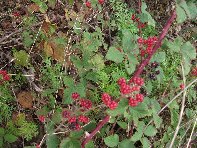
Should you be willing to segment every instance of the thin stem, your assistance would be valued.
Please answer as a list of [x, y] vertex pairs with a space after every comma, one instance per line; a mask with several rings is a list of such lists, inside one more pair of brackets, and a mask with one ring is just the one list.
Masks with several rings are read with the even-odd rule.
[[194, 124], [194, 125], [192, 129], [192, 131], [189, 138], [187, 145], [187, 147], [185, 148], [188, 148], [191, 141], [192, 136], [197, 123], [197, 117]]

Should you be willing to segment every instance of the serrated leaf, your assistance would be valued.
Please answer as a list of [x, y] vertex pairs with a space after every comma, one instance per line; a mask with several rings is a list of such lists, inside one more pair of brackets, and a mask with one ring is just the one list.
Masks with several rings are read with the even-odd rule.
[[156, 128], [159, 128], [161, 126], [162, 120], [158, 115], [155, 109], [153, 108], [152, 110], [153, 114], [153, 118]]
[[117, 63], [121, 63], [124, 59], [123, 53], [122, 53], [117, 49], [114, 47], [110, 47], [107, 53], [106, 58], [107, 59], [113, 61]]
[[149, 125], [144, 132], [144, 133], [146, 136], [150, 136], [151, 137], [156, 135], [157, 131], [155, 127], [151, 125]]
[[29, 56], [26, 52], [25, 50], [21, 50], [19, 51], [14, 53], [14, 58], [16, 59], [15, 62], [17, 65], [26, 66], [28, 65], [29, 60]]
[[176, 16], [177, 23], [183, 23], [187, 18], [187, 17], [183, 8], [182, 8], [178, 5], [176, 5], [176, 10], [177, 18]]
[[143, 148], [150, 148], [151, 146], [151, 144], [149, 140], [147, 140], [149, 139], [145, 137], [143, 138], [142, 138], [141, 142], [143, 146]]
[[151, 62], [154, 62], [155, 61], [160, 63], [164, 61], [165, 61], [166, 56], [165, 52], [159, 52], [157, 53], [152, 57]]
[[135, 148], [134, 144], [131, 140], [127, 139], [125, 139], [119, 143], [119, 148]]
[[130, 53], [134, 54], [138, 54], [139, 51], [137, 50], [133, 50], [136, 49], [137, 45], [135, 42], [137, 40], [137, 36], [134, 36], [130, 31], [125, 29], [126, 30], [122, 30], [123, 37], [122, 40], [122, 45], [124, 53], [130, 54]]
[[126, 129], [127, 129], [127, 123], [126, 122], [118, 121], [117, 123], [121, 128]]
[[81, 137], [83, 135], [83, 131], [81, 130], [79, 131], [72, 131], [70, 134], [70, 138], [76, 139]]
[[107, 111], [110, 116], [115, 116], [123, 114], [125, 111], [126, 107], [128, 107], [128, 99], [121, 99], [119, 103], [118, 102], [118, 107], [117, 108], [113, 110], [109, 110]]
[[48, 122], [46, 126], [46, 130], [48, 134], [46, 137], [46, 142], [47, 148], [57, 148], [59, 144], [59, 140], [57, 136], [57, 135], [52, 134], [54, 133], [54, 123], [52, 122]]
[[0, 147], [3, 147], [3, 139], [4, 138], [0, 137]]
[[91, 139], [85, 146], [85, 148], [94, 148], [95, 147], [93, 141]]
[[197, 16], [197, 7], [194, 3], [190, 2], [188, 4], [188, 8], [190, 12], [191, 19], [196, 18]]
[[184, 43], [182, 47], [181, 46], [181, 51], [183, 56], [186, 55], [191, 59], [195, 59], [196, 57], [196, 50], [194, 46], [188, 41], [189, 42]]
[[125, 61], [125, 67], [129, 75], [133, 73], [135, 71], [136, 67], [136, 66], [138, 63], [138, 61], [136, 57], [132, 54], [127, 54], [128, 60], [129, 61]]
[[153, 88], [151, 81], [148, 81], [146, 87], [147, 93], [150, 94], [152, 90], [152, 86]]
[[175, 128], [177, 126], [178, 122], [179, 115], [177, 111], [175, 109], [171, 109], [170, 111], [171, 115], [171, 125]]
[[188, 18], [192, 18], [191, 17], [188, 5], [187, 5], [186, 1], [181, 1], [181, 3], [179, 3], [179, 6], [184, 9], [188, 17]]
[[141, 139], [141, 138], [143, 134], [143, 130], [145, 126], [144, 122], [140, 121], [137, 126], [137, 129], [135, 130], [137, 130], [133, 135], [131, 138], [131, 141], [135, 142]]
[[183, 41], [181, 37], [177, 37], [173, 42], [169, 41], [168, 40], [167, 45], [170, 50], [170, 51], [175, 52], [180, 52], [180, 48], [182, 44]]
[[116, 134], [112, 135], [111, 135], [105, 138], [104, 139], [105, 144], [109, 147], [114, 147], [118, 145], [119, 141], [119, 136]]
[[17, 137], [15, 135], [11, 134], [7, 134], [4, 136], [4, 140], [8, 142], [8, 143], [12, 143], [16, 141], [17, 139]]

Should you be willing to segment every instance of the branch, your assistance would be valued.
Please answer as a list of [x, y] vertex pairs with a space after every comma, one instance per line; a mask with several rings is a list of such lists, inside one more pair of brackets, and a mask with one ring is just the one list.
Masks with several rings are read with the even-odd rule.
[[[143, 61], [142, 62], [139, 66], [135, 72], [133, 77], [138, 77], [140, 75], [144, 68], [148, 63], [153, 55], [156, 51], [161, 45], [162, 40], [163, 40], [167, 33], [172, 23], [176, 17], [176, 11], [174, 10], [171, 16], [168, 20], [161, 33], [157, 42], [153, 48], [152, 53]], [[86, 144], [87, 144], [89, 140], [91, 140], [94, 135], [109, 121], [109, 116], [106, 116], [97, 126], [90, 134], [88, 137], [86, 137], [82, 143], [82, 148], [84, 148]]]
[[89, 142], [87, 141], [91, 140], [94, 135], [108, 122], [110, 118], [110, 116], [106, 116], [98, 125], [91, 133], [91, 134], [86, 137], [86, 138], [82, 143], [81, 147], [84, 148], [85, 148], [85, 145]]

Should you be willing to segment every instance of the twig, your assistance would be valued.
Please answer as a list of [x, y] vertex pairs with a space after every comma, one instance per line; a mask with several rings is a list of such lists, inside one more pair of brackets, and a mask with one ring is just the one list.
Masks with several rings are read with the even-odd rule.
[[86, 138], [82, 143], [81, 147], [84, 148], [85, 148], [85, 145], [89, 142], [87, 141], [91, 140], [94, 135], [108, 122], [110, 118], [110, 116], [106, 116], [98, 125], [91, 133], [91, 134], [86, 137]]
[[[182, 103], [181, 109], [179, 117], [179, 119], [175, 132], [172, 140], [170, 144], [169, 148], [172, 148], [175, 140], [177, 136], [178, 132], [180, 128], [180, 126], [183, 116], [184, 109], [185, 107], [186, 93], [186, 89], [183, 90], [185, 90], [183, 94]], [[183, 65], [181, 64], [182, 69], [183, 79], [184, 87], [186, 82], [184, 71]]]
[[187, 147], [185, 148], [188, 148], [191, 141], [192, 136], [195, 128], [196, 127], [197, 119], [197, 117], [194, 124], [194, 125], [192, 129], [192, 131], [189, 138], [187, 145]]

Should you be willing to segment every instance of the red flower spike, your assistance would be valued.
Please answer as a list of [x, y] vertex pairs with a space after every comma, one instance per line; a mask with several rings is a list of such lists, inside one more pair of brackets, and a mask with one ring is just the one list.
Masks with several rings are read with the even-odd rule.
[[184, 90], [185, 86], [184, 84], [180, 84], [180, 89], [183, 90]]
[[70, 123], [76, 122], [76, 117], [70, 117], [68, 120], [69, 124]]
[[88, 1], [85, 3], [86, 7], [91, 8], [91, 2]]
[[116, 109], [118, 105], [118, 103], [114, 101], [112, 101], [111, 104], [110, 103], [108, 107], [112, 110]]
[[134, 107], [138, 105], [138, 101], [132, 98], [130, 98], [129, 101], [129, 106]]
[[104, 0], [98, 0], [99, 4], [101, 4], [101, 6], [104, 2]]
[[86, 109], [90, 109], [92, 106], [92, 102], [89, 100], [85, 99], [81, 99], [80, 102], [80, 106], [86, 108]]
[[132, 90], [130, 86], [131, 85], [124, 84], [126, 85], [121, 85], [120, 92], [123, 94], [128, 94], [132, 92]]
[[129, 83], [133, 83], [138, 85], [141, 86], [144, 84], [144, 80], [142, 78], [138, 77], [133, 77], [135, 78], [130, 79]]
[[78, 121], [84, 123], [88, 123], [89, 122], [89, 118], [83, 115], [81, 115], [78, 117]]
[[132, 93], [134, 91], [139, 91], [140, 90], [140, 86], [133, 86], [131, 89]]
[[136, 100], [139, 102], [143, 102], [144, 98], [145, 97], [141, 94], [136, 94]]
[[72, 93], [72, 97], [73, 99], [77, 99], [81, 96], [76, 92], [73, 92], [75, 93]]
[[38, 116], [39, 121], [43, 123], [45, 122], [45, 116], [43, 115], [39, 115], [41, 116]]

